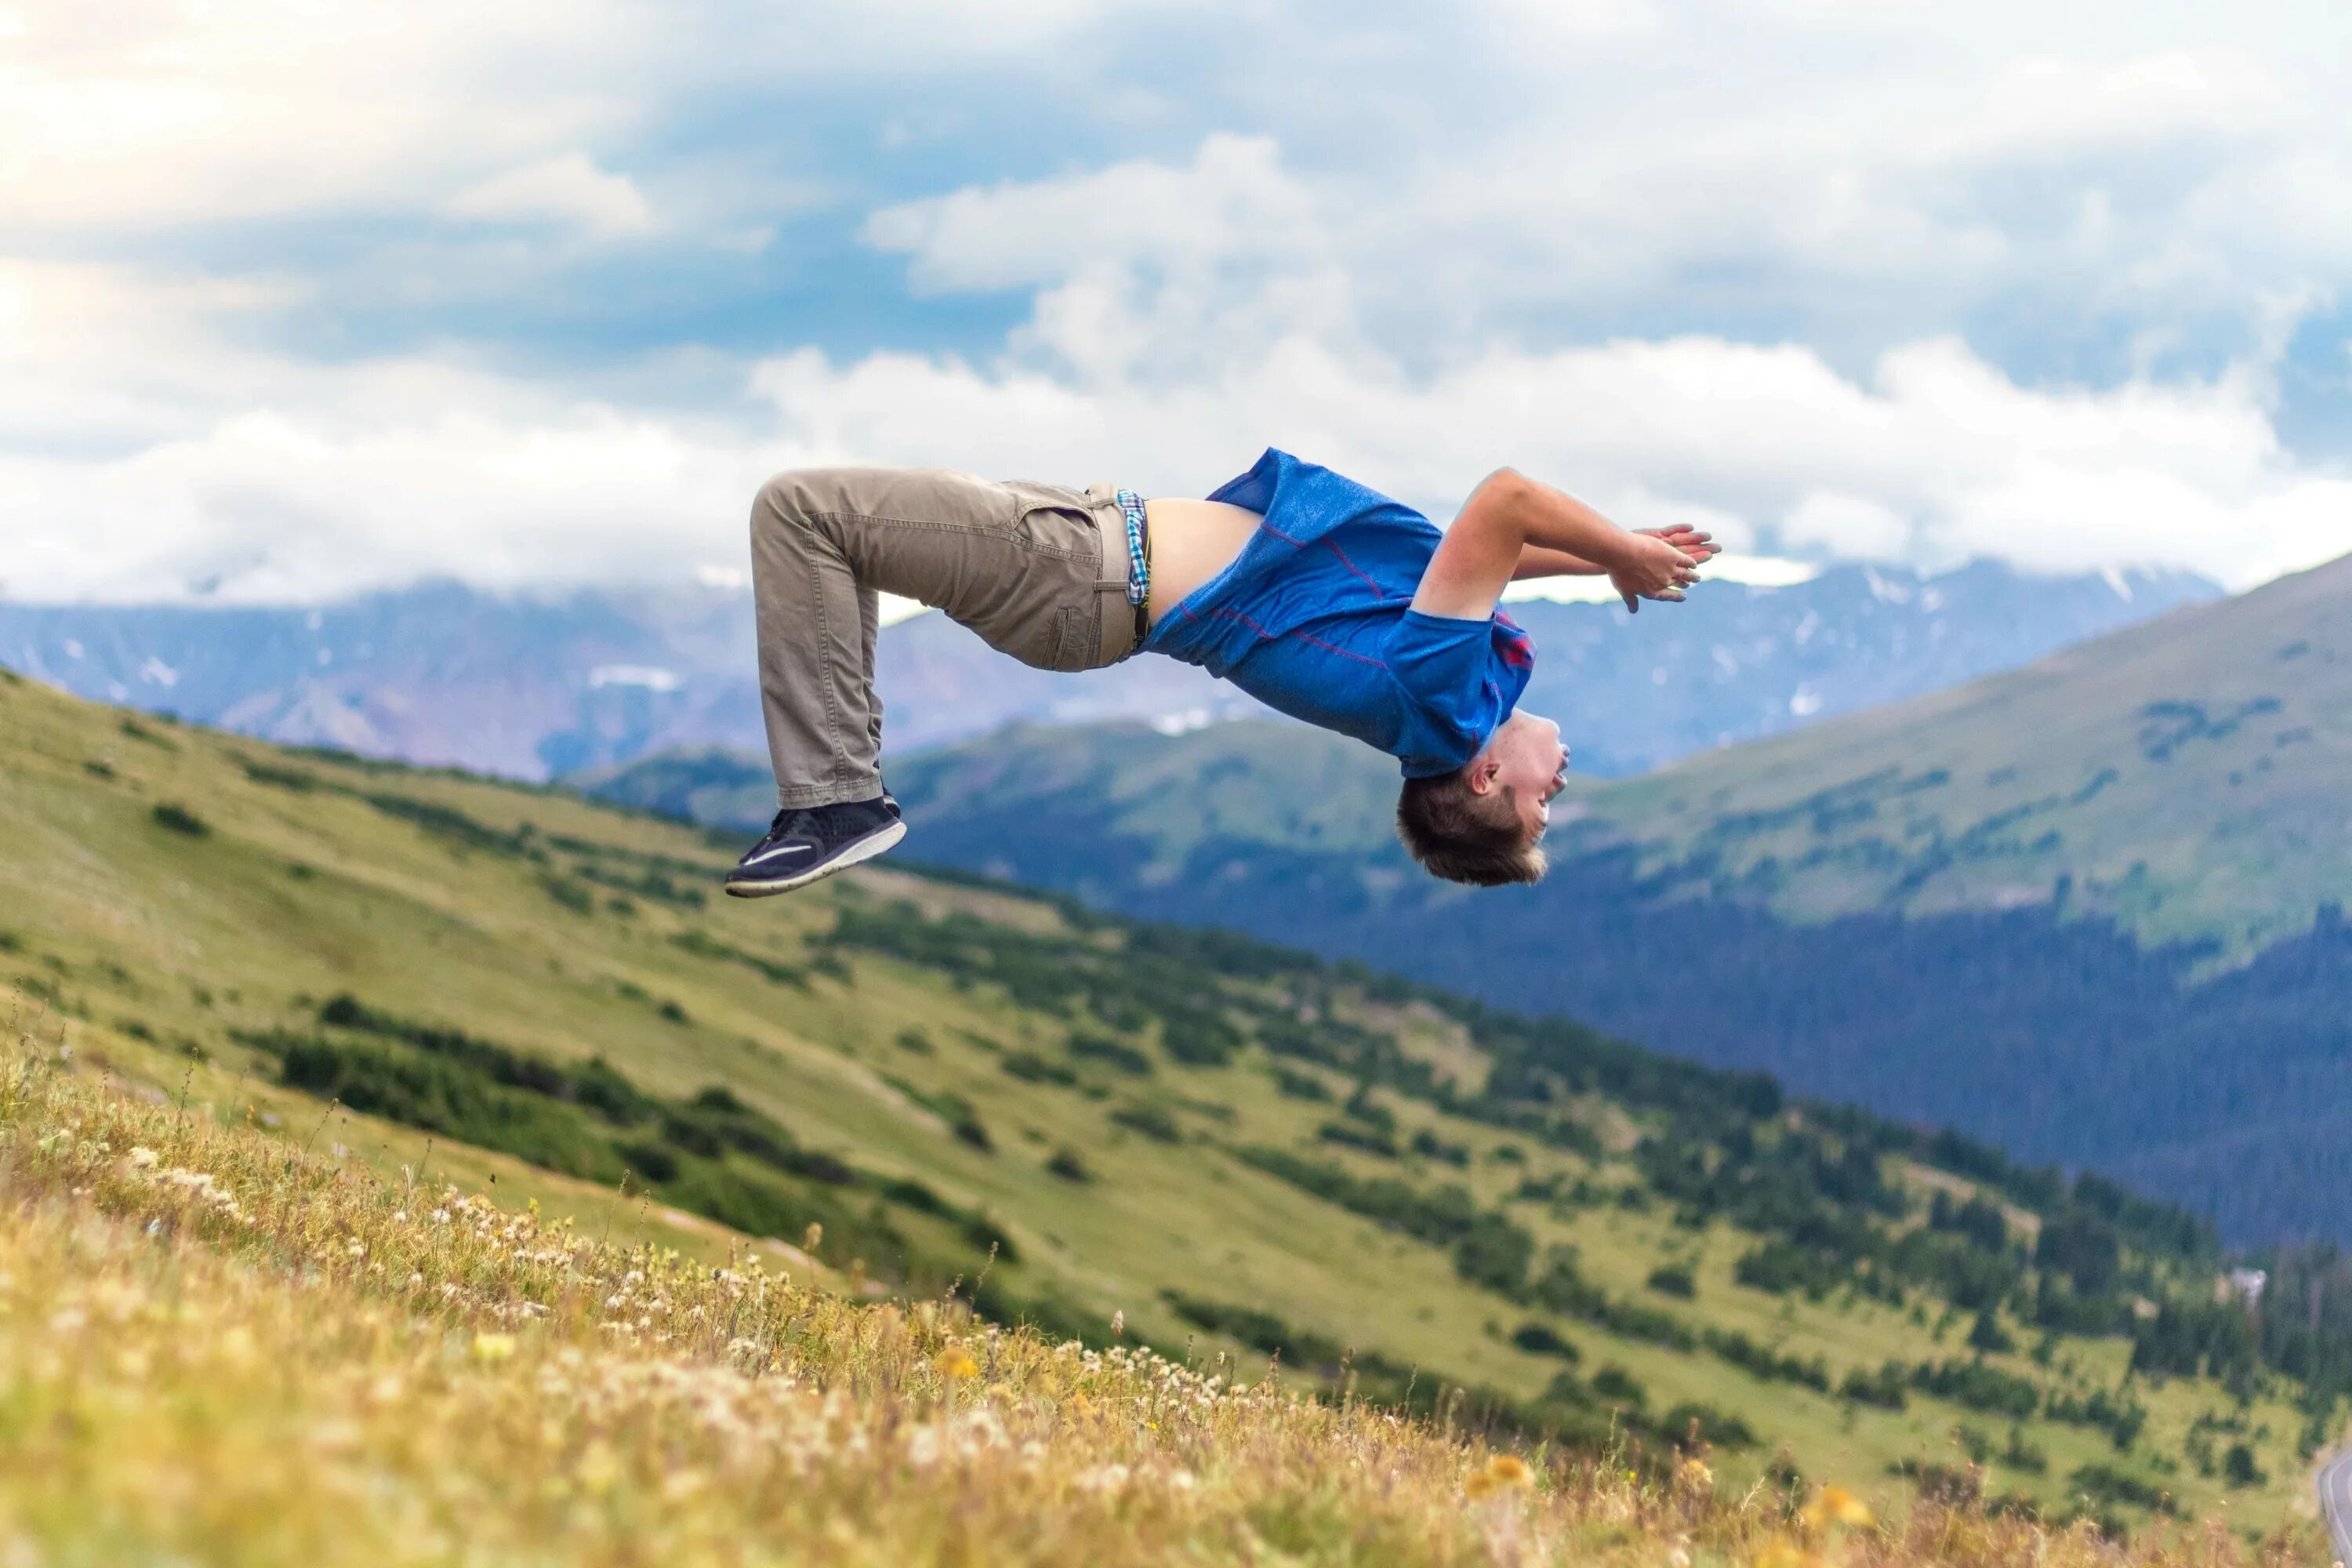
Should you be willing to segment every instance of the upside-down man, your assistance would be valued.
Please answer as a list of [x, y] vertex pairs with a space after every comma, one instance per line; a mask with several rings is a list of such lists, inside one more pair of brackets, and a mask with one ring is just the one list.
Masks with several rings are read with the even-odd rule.
[[879, 772], [881, 710], [873, 685], [879, 591], [935, 605], [1003, 652], [1036, 668], [1076, 673], [1150, 651], [1198, 665], [1286, 714], [1360, 739], [1402, 763], [1398, 830], [1413, 858], [1437, 877], [1485, 886], [1537, 880], [1545, 869], [1539, 842], [1568, 763], [1557, 724], [1514, 710], [1533, 667], [1532, 643], [1496, 606], [1510, 581], [1558, 574], [1607, 575], [1631, 611], [1643, 599], [1677, 601], [1716, 550], [1708, 535], [1685, 528], [1628, 532], [1569, 496], [1504, 468], [1476, 487], [1450, 528], [1330, 470], [1274, 449], [1205, 500], [1137, 497], [1132, 491], [987, 480], [944, 470], [837, 468], [784, 472], [762, 487], [752, 510], [751, 539], [764, 718], [782, 807], [768, 833], [727, 877], [728, 892], [748, 898], [789, 890], [887, 850], [906, 831]]

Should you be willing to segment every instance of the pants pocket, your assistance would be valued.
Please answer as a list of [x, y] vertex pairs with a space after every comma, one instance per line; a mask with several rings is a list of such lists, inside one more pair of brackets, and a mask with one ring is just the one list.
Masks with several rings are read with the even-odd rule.
[[1020, 501], [1014, 519], [1013, 537], [1026, 548], [1061, 555], [1080, 556], [1091, 553], [1098, 532], [1091, 513], [1085, 506], [1059, 494], [1037, 495], [1042, 487], [1015, 486]]
[[1056, 636], [1054, 660], [1049, 668], [1061, 672], [1080, 672], [1098, 667], [1102, 639], [1100, 595], [1089, 595], [1088, 604], [1065, 605], [1056, 616]]

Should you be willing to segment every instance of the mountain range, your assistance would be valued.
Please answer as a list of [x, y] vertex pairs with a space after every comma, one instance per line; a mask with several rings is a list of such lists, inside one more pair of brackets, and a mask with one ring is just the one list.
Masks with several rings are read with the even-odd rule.
[[[1769, 1069], [1807, 1092], [1853, 1098], [1890, 1114], [1952, 1122], [2034, 1159], [2095, 1166], [2218, 1216], [2231, 1236], [2352, 1235], [2341, 1195], [2352, 1175], [2352, 931], [2341, 914], [2352, 858], [2352, 559], [2225, 601], [2194, 605], [1968, 685], [1728, 749], [1708, 749], [1637, 780], [1581, 781], [1556, 804], [1551, 876], [1538, 887], [1479, 893], [1429, 881], [1392, 842], [1393, 765], [1347, 742], [1287, 726], [1239, 722], [1172, 736], [1141, 726], [1014, 731], [898, 763], [891, 777], [915, 827], [905, 853], [1066, 890], [1105, 908], [1265, 934], [1461, 988], [1500, 1005], [1585, 1017], [1620, 1035], [1709, 1063]], [[673, 762], [662, 788], [648, 771], [604, 784], [617, 796], [676, 807], [692, 769]], [[758, 809], [756, 763], [737, 775], [746, 812]]]
[[[0, 604], [0, 662], [93, 700], [132, 704], [280, 742], [540, 780], [687, 746], [761, 747], [751, 603], [742, 590], [710, 586], [510, 598], [440, 582], [331, 605], [283, 608]], [[2219, 592], [2189, 574], [2133, 571], [2039, 578], [1980, 562], [1937, 576], [1859, 566], [1836, 567], [1806, 583], [1774, 589], [1708, 583], [1685, 605], [1630, 618], [1612, 605], [1532, 601], [1513, 607], [1543, 650], [1528, 703], [1569, 722], [1584, 771], [1607, 776], [1642, 771], [1685, 753], [1944, 687]], [[1069, 723], [1130, 718], [1174, 729], [1266, 711], [1238, 691], [1174, 661], [1149, 657], [1077, 677], [1032, 670], [994, 654], [942, 616], [922, 615], [885, 628], [877, 672], [896, 752], [956, 742], [1015, 721]]]

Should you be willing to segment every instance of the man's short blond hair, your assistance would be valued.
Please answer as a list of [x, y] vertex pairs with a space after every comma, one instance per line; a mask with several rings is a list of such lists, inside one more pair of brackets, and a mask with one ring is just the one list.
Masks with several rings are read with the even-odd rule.
[[1397, 805], [1397, 831], [1413, 858], [1431, 874], [1445, 879], [1486, 888], [1538, 881], [1546, 872], [1548, 858], [1519, 816], [1515, 792], [1509, 785], [1483, 796], [1470, 787], [1466, 767], [1454, 773], [1405, 780]]

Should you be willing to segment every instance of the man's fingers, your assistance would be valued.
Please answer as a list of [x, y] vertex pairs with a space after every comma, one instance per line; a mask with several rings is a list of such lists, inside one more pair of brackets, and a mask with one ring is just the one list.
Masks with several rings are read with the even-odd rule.
[[1638, 614], [1639, 603], [1637, 595], [1632, 592], [1622, 592], [1622, 597], [1629, 613]]

